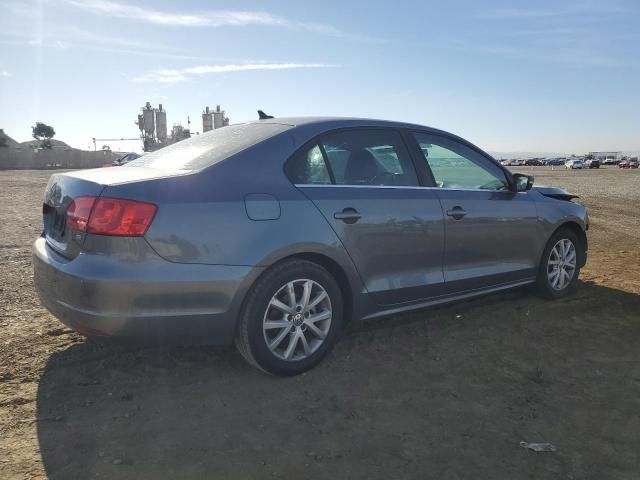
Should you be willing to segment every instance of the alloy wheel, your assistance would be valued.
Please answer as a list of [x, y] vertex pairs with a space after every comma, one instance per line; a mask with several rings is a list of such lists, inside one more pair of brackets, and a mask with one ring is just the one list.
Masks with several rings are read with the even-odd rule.
[[552, 288], [559, 291], [565, 289], [571, 282], [576, 272], [577, 256], [575, 246], [571, 240], [565, 238], [559, 240], [554, 246], [550, 253], [547, 265], [547, 280]]
[[287, 283], [280, 288], [271, 299], [266, 309], [263, 320], [263, 335], [267, 346], [273, 355], [283, 360], [290, 361], [302, 360], [310, 356], [322, 345], [330, 330], [332, 315], [331, 301], [327, 292], [319, 283], [309, 279], [298, 279]]

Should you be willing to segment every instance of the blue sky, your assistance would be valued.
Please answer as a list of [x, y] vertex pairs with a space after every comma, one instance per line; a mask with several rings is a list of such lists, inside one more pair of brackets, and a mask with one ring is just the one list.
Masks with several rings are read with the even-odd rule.
[[469, 0], [397, 1], [218, 1], [46, 0], [0, 0], [0, 127], [17, 140], [30, 139], [30, 126], [39, 120], [54, 125], [58, 138], [80, 148], [88, 148], [92, 137], [135, 137], [139, 132], [133, 120], [146, 100], [166, 106], [169, 125], [192, 118], [192, 130], [201, 131], [200, 114], [205, 105], [221, 104], [235, 123], [255, 118], [258, 107], [275, 116], [308, 115], [358, 116], [410, 121], [452, 131], [489, 150], [577, 152], [609, 149], [640, 150], [640, 4], [639, 0], [473, 1]]

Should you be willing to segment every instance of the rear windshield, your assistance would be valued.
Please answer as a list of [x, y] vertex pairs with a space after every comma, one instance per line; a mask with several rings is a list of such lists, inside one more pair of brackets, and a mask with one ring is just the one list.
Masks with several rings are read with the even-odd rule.
[[272, 123], [251, 123], [234, 125], [213, 130], [203, 134], [174, 144], [143, 156], [126, 164], [125, 167], [146, 167], [164, 170], [179, 171], [186, 171], [197, 170], [214, 164], [253, 145], [291, 128], [292, 126]]

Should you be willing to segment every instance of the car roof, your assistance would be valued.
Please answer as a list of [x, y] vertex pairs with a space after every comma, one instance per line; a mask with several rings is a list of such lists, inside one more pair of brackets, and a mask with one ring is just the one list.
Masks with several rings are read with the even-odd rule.
[[315, 125], [325, 127], [329, 129], [351, 126], [378, 126], [402, 128], [410, 128], [424, 130], [429, 130], [450, 134], [434, 128], [412, 123], [377, 119], [353, 117], [323, 116], [309, 116], [307, 117], [285, 117], [260, 120], [256, 120], [248, 123], [269, 123], [287, 125], [294, 127], [309, 125]]
[[251, 121], [247, 123], [267, 123], [285, 125], [290, 126], [294, 129], [303, 130], [316, 134], [335, 129], [353, 127], [376, 127], [399, 128], [418, 130], [430, 133], [444, 135], [455, 139], [476, 149], [481, 150], [470, 142], [463, 138], [449, 132], [435, 128], [413, 123], [376, 119], [352, 117], [326, 116], [307, 116], [303, 117], [276, 117], [269, 119]]

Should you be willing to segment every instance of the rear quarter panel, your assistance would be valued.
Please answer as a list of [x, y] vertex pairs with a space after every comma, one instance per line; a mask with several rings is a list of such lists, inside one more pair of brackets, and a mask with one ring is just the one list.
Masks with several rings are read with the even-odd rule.
[[[218, 265], [269, 266], [286, 257], [304, 253], [313, 253], [327, 256], [343, 268], [356, 295], [363, 287], [351, 260], [339, 239], [317, 209], [286, 177], [283, 170], [284, 163], [295, 150], [293, 139], [287, 132], [252, 147], [209, 168], [193, 174], [107, 187], [103, 195], [144, 200], [158, 204], [158, 211], [145, 237], [150, 246], [168, 262]], [[270, 220], [252, 220], [247, 213], [245, 201], [248, 195], [274, 197], [279, 204], [280, 212], [279, 218]]]

